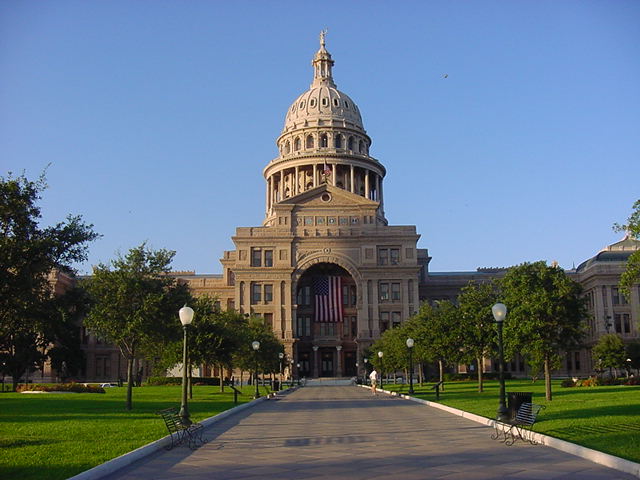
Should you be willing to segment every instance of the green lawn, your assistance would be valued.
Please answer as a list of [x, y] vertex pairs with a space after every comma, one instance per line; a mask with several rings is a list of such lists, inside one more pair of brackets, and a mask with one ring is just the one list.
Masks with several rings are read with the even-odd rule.
[[[64, 479], [165, 436], [167, 431], [161, 418], [153, 413], [158, 410], [180, 405], [181, 391], [180, 386], [144, 387], [133, 389], [133, 409], [130, 413], [124, 409], [126, 388], [107, 388], [105, 394], [32, 394], [0, 393], [0, 478], [17, 478], [25, 480], [49, 480]], [[207, 386], [194, 386], [189, 408], [192, 420], [199, 421], [233, 407], [233, 395], [228, 387], [223, 394], [219, 392], [219, 387]], [[253, 390], [246, 386], [243, 396], [239, 396], [239, 403], [250, 401]]]
[[[610, 386], [561, 388], [558, 381], [554, 381], [552, 387], [553, 399], [550, 403], [545, 400], [544, 382], [540, 380], [534, 383], [528, 380], [509, 380], [506, 384], [507, 392], [533, 392], [533, 402], [547, 406], [539, 416], [534, 430], [555, 437], [634, 461], [640, 463], [640, 386]], [[498, 405], [499, 385], [497, 381], [487, 381], [483, 393], [477, 393], [477, 382], [456, 382], [446, 383], [445, 390], [440, 396], [440, 403], [490, 418], [495, 418]], [[421, 388], [418, 383], [414, 388], [416, 397], [435, 402], [435, 392], [429, 388], [434, 384], [427, 384]], [[390, 389], [399, 390], [406, 394], [409, 387], [388, 385]]]

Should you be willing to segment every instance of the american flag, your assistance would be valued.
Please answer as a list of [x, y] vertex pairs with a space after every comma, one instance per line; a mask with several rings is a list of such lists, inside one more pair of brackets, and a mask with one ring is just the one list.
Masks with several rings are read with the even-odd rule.
[[323, 173], [325, 176], [330, 176], [332, 172], [330, 167], [325, 162], [324, 164], [324, 168]]
[[337, 276], [319, 276], [314, 279], [313, 283], [315, 298], [315, 320], [318, 322], [343, 322], [342, 301], [342, 292], [341, 277]]

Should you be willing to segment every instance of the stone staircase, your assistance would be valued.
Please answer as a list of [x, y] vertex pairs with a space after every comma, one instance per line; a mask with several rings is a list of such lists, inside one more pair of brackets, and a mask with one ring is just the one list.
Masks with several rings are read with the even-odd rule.
[[356, 381], [355, 377], [322, 377], [318, 378], [306, 379], [305, 386], [309, 387], [318, 386], [346, 386], [355, 385]]

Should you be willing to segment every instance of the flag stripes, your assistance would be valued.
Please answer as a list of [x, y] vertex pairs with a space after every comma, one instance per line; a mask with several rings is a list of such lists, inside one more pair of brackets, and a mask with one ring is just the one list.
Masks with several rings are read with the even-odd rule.
[[313, 283], [315, 298], [315, 322], [343, 322], [342, 287], [341, 277], [337, 276], [320, 276], [314, 278]]

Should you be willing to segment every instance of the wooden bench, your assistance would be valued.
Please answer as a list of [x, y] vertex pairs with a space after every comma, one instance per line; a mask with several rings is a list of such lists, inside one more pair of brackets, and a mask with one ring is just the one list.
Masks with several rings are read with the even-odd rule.
[[522, 404], [518, 410], [515, 417], [508, 423], [495, 422], [495, 431], [490, 438], [495, 439], [502, 439], [504, 444], [511, 446], [518, 440], [526, 441], [535, 445], [536, 443], [533, 439], [533, 427], [541, 410], [545, 408], [545, 406], [526, 402]]
[[189, 448], [194, 449], [205, 444], [206, 440], [202, 436], [202, 425], [198, 423], [193, 423], [187, 426], [182, 423], [182, 419], [179, 415], [179, 409], [174, 407], [155, 412], [162, 417], [171, 437], [171, 445], [165, 447], [166, 450], [170, 450], [174, 447], [182, 444], [186, 441], [188, 441]]

